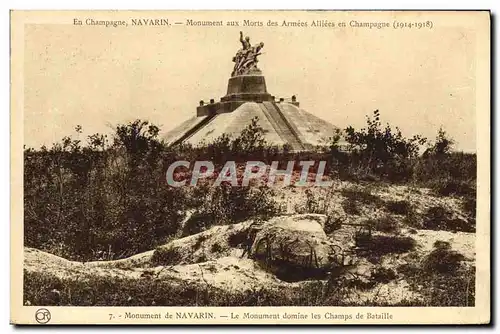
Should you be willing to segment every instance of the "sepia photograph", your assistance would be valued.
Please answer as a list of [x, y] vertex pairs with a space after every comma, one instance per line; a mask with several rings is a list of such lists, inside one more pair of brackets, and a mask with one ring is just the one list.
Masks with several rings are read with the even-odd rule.
[[[425, 11], [66, 11], [11, 11], [11, 80], [12, 202], [11, 259], [12, 321], [26, 323], [231, 323], [449, 323], [487, 323], [490, 319], [490, 122], [490, 13], [486, 11], [439, 12]], [[88, 310], [97, 318], [75, 319]]]

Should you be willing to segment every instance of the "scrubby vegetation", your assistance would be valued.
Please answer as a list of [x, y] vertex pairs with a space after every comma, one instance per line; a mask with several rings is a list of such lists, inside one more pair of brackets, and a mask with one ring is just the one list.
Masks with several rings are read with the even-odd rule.
[[[223, 183], [216, 188], [201, 184], [196, 187], [175, 188], [167, 185], [165, 174], [168, 167], [174, 160], [187, 159], [192, 155], [193, 161], [201, 158], [195, 149], [187, 149], [181, 154], [179, 148], [169, 148], [158, 139], [159, 128], [146, 122], [136, 121], [119, 127], [111, 141], [104, 135], [89, 136], [85, 146], [80, 139], [67, 137], [49, 149], [43, 146], [40, 150], [26, 149], [24, 153], [25, 164], [24, 185], [25, 229], [25, 245], [43, 250], [71, 259], [85, 261], [103, 259], [119, 259], [154, 248], [177, 234], [188, 235], [197, 233], [215, 224], [223, 224], [240, 221], [251, 217], [272, 215], [278, 211], [271, 187], [233, 187]], [[221, 146], [222, 139], [205, 150], [205, 158], [212, 154], [216, 164], [223, 165], [222, 156], [228, 157], [236, 151], [241, 156], [242, 145], [251, 152], [259, 150], [261, 133], [255, 123], [238, 138], [228, 142], [231, 146], [227, 152]], [[181, 223], [189, 209], [195, 211], [183, 227]], [[254, 146], [248, 147], [250, 141]], [[78, 127], [77, 134], [82, 131]]]
[[[475, 233], [476, 201], [476, 155], [452, 151], [453, 142], [441, 129], [432, 143], [419, 136], [407, 138], [396, 128], [381, 123], [380, 114], [377, 110], [367, 121], [367, 127], [357, 130], [349, 126], [344, 132], [348, 147], [339, 147], [340, 136], [334, 136], [329, 147], [319, 147], [306, 152], [293, 153], [286, 148], [267, 145], [257, 118], [236, 138], [223, 136], [204, 147], [168, 146], [159, 138], [160, 128], [140, 120], [117, 126], [112, 136], [97, 134], [82, 139], [82, 129], [77, 127], [74, 137], [66, 137], [49, 148], [26, 148], [24, 152], [24, 244], [74, 261], [115, 260], [153, 249], [152, 264], [159, 266], [177, 265], [182, 257], [175, 248], [163, 247], [170, 240], [203, 232], [216, 225], [229, 225], [248, 220], [264, 220], [284, 212], [279, 191], [256, 181], [251, 187], [233, 187], [226, 181], [214, 187], [201, 181], [196, 185], [177, 188], [168, 186], [165, 177], [168, 166], [176, 160], [196, 161], [206, 160], [213, 161], [217, 175], [227, 160], [236, 161], [239, 173], [243, 163], [251, 159], [268, 163], [279, 161], [282, 170], [290, 160], [327, 161], [326, 176], [350, 184], [338, 190], [332, 189], [322, 195], [308, 189], [304, 190], [304, 200], [294, 206], [295, 212], [324, 214], [329, 217], [323, 229], [329, 235], [335, 233], [349, 217], [361, 217], [369, 210], [379, 210], [378, 214], [366, 220], [374, 234], [357, 233], [354, 238], [356, 245], [369, 261], [378, 265], [385, 256], [406, 254], [415, 250], [415, 238], [400, 234], [402, 228], [411, 228], [412, 234], [422, 230]], [[270, 289], [229, 294], [208, 287], [204, 290], [153, 279], [143, 286], [117, 277], [115, 282], [92, 277], [83, 283], [75, 279], [61, 279], [33, 273], [25, 274], [25, 299], [37, 304], [62, 305], [344, 305], [355, 281], [359, 283], [357, 289], [372, 287], [404, 277], [421, 293], [423, 281], [436, 288], [424, 291], [425, 298], [420, 301], [411, 301], [411, 305], [474, 305], [474, 268], [464, 266], [460, 254], [453, 253], [445, 244], [437, 244], [420, 267], [414, 264], [392, 270], [381, 266], [373, 272], [369, 282], [352, 280], [342, 283], [333, 275], [325, 285], [316, 285], [312, 282], [300, 290], [283, 292]], [[440, 199], [450, 197], [456, 200], [464, 214], [460, 216], [439, 202], [429, 207], [419, 207], [410, 196], [387, 200], [377, 194], [377, 187], [411, 185], [412, 189], [428, 189], [430, 195]], [[247, 247], [249, 243], [247, 231], [239, 230], [228, 236], [227, 244], [231, 247]], [[206, 248], [213, 253], [223, 252], [221, 244], [213, 243]], [[201, 236], [193, 244], [193, 253], [205, 245]], [[452, 287], [461, 291], [458, 295], [446, 297]], [[189, 176], [190, 170], [177, 173], [174, 178]], [[330, 200], [336, 196], [341, 199], [336, 207]], [[194, 263], [205, 262], [204, 255], [200, 255]], [[318, 166], [314, 165], [309, 171], [314, 174]], [[58, 291], [57, 297], [49, 292], [54, 289]], [[298, 192], [292, 185], [288, 190]]]
[[[82, 306], [107, 306], [111, 305], [122, 306], [232, 306], [326, 306], [330, 305], [347, 306], [354, 306], [347, 303], [348, 297], [354, 290], [352, 284], [344, 281], [329, 281], [325, 284], [320, 282], [310, 282], [302, 287], [285, 291], [273, 288], [250, 289], [244, 292], [229, 292], [211, 287], [200, 287], [157, 279], [153, 277], [144, 284], [138, 284], [133, 280], [116, 278], [111, 281], [97, 277], [83, 281], [76, 279], [62, 279], [45, 275], [25, 273], [24, 278], [24, 300], [29, 301], [29, 305]], [[368, 301], [358, 306], [378, 306], [376, 302]]]
[[398, 270], [410, 283], [413, 289], [421, 292], [424, 297], [426, 306], [475, 306], [475, 265], [463, 265], [464, 255], [452, 250], [449, 243], [442, 241], [437, 241], [434, 245], [434, 249], [424, 258], [420, 266], [414, 265], [404, 265], [399, 267]]

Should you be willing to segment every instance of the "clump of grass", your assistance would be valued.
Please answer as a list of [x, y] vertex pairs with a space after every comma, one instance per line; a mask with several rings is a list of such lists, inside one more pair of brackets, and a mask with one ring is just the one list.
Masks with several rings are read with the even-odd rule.
[[418, 215], [416, 211], [413, 207], [411, 207], [404, 217], [403, 222], [408, 226], [413, 228], [420, 229], [422, 228], [422, 222]]
[[222, 251], [222, 248], [219, 243], [215, 243], [213, 244], [212, 244], [211, 248], [211, 252], [216, 253], [218, 253]]
[[371, 274], [371, 279], [379, 283], [386, 284], [393, 280], [397, 278], [396, 272], [393, 269], [389, 268], [381, 267], [377, 267]]
[[346, 198], [346, 199], [343, 200], [342, 205], [343, 209], [346, 214], [353, 215], [360, 215], [361, 213], [361, 211], [359, 207], [357, 202], [355, 200], [351, 200]]
[[154, 252], [152, 256], [151, 260], [154, 265], [162, 265], [164, 266], [175, 265], [179, 264], [182, 259], [182, 257], [178, 250], [172, 247], [158, 247]]
[[412, 209], [410, 203], [406, 200], [400, 200], [398, 201], [389, 201], [385, 203], [385, 208], [392, 213], [400, 215], [407, 215], [410, 211]]
[[368, 220], [367, 224], [371, 225], [374, 229], [381, 232], [390, 233], [396, 233], [400, 230], [398, 222], [390, 215], [384, 215], [384, 216], [377, 218], [379, 219], [374, 219]]
[[452, 306], [473, 307], [475, 304], [475, 266], [462, 266], [456, 271], [455, 275], [436, 275], [424, 282], [424, 288], [422, 292], [427, 302], [427, 306]]
[[462, 219], [458, 218], [453, 218], [451, 212], [441, 206], [434, 206], [429, 208], [423, 218], [422, 225], [422, 229], [436, 230], [440, 230], [456, 232], [475, 232], [475, 222], [468, 222]]
[[423, 221], [423, 229], [440, 230], [444, 230], [446, 226], [446, 222], [451, 219], [451, 212], [443, 207], [441, 206], [434, 206], [429, 208], [424, 216]]
[[397, 269], [399, 274], [404, 275], [412, 290], [417, 292], [423, 296], [423, 306], [475, 306], [475, 267], [464, 264], [464, 255], [452, 250], [449, 242], [437, 241], [434, 245], [434, 249], [424, 258], [420, 266], [414, 263], [401, 265]]
[[199, 263], [206, 262], [208, 259], [205, 254], [203, 254], [199, 255], [196, 259], [195, 258], [193, 262], [195, 263]]
[[453, 195], [460, 196], [475, 196], [476, 193], [475, 182], [471, 182], [464, 180], [460, 180], [453, 178], [444, 178], [442, 179], [438, 179], [432, 183], [432, 187], [434, 191], [438, 194], [442, 196], [449, 196]]
[[451, 275], [455, 274], [459, 267], [461, 263], [465, 258], [463, 255], [455, 251], [451, 250], [451, 246], [448, 242], [440, 241], [436, 241], [434, 244], [434, 248], [428, 256], [424, 259], [423, 268], [425, 272], [429, 274], [438, 273], [446, 275]]

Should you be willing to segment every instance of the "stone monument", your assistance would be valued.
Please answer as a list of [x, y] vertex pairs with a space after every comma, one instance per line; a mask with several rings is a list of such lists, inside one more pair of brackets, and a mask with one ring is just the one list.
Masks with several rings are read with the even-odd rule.
[[323, 120], [299, 108], [300, 104], [294, 94], [290, 99], [281, 98], [277, 99], [268, 93], [264, 76], [258, 65], [258, 57], [262, 55], [263, 41], [252, 46], [249, 37], [240, 32], [239, 40], [241, 47], [232, 58], [234, 65], [228, 83], [226, 95], [217, 102], [212, 98], [208, 104], [201, 100], [197, 108], [196, 116], [186, 121], [171, 131], [166, 135], [165, 140], [172, 145], [183, 143], [189, 143], [196, 146], [205, 144], [223, 134], [238, 136], [254, 117], [258, 117], [260, 126], [264, 129], [266, 141], [271, 144], [282, 145], [287, 144], [294, 151], [306, 150], [317, 145], [326, 145], [332, 136], [337, 132], [338, 128]]

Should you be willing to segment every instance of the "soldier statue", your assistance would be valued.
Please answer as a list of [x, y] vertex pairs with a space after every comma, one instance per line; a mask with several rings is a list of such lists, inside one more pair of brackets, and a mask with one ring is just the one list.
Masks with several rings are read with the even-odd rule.
[[242, 75], [249, 74], [261, 73], [257, 66], [257, 56], [261, 55], [260, 51], [264, 45], [262, 42], [254, 46], [251, 46], [250, 39], [248, 36], [243, 39], [243, 32], [240, 31], [240, 41], [242, 45], [242, 49], [238, 50], [236, 54], [233, 58], [233, 62], [235, 63], [232, 74], [232, 76]]

